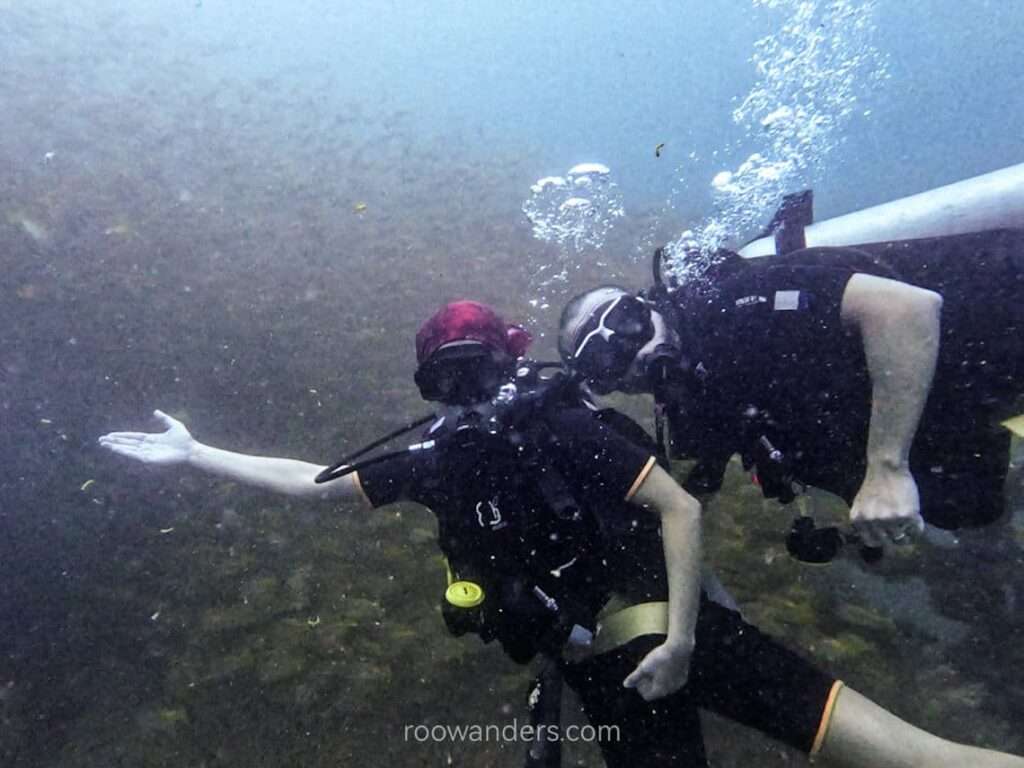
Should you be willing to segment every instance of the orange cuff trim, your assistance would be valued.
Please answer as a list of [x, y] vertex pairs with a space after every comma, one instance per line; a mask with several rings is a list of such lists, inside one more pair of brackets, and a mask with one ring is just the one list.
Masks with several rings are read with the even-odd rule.
[[353, 480], [353, 484], [357, 492], [370, 508], [374, 507], [372, 501], [370, 500], [363, 487], [357, 471], [353, 471], [351, 474]]
[[844, 685], [842, 681], [836, 680], [833, 684], [826, 702], [815, 738], [808, 757], [813, 759], [820, 751], [825, 741], [830, 724], [837, 698]]
[[655, 457], [651, 456], [648, 460], [635, 479], [625, 497], [625, 501], [630, 501], [642, 485], [657, 462]]

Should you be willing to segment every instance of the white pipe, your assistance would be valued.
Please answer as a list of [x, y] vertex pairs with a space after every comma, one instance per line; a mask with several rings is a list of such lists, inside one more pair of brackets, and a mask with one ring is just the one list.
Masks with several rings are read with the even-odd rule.
[[[807, 246], [840, 246], [968, 233], [997, 228], [1024, 227], [1024, 163], [1016, 165], [921, 193], [810, 225], [805, 232]], [[775, 254], [774, 237], [765, 237], [750, 243], [739, 251], [746, 258]]]

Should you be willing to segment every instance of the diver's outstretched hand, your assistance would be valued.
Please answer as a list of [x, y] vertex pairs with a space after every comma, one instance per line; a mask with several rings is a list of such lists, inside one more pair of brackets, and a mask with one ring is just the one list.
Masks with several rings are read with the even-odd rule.
[[162, 465], [171, 465], [187, 462], [194, 447], [197, 443], [182, 422], [169, 416], [160, 410], [155, 410], [153, 415], [165, 425], [166, 431], [159, 433], [125, 432], [114, 432], [101, 436], [98, 440], [99, 444], [118, 454], [149, 464]]
[[625, 688], [634, 688], [647, 701], [664, 697], [682, 688], [687, 682], [693, 647], [672, 646], [663, 643], [650, 651], [640, 662], [636, 668], [623, 682]]
[[920, 503], [917, 485], [908, 469], [895, 470], [891, 469], [869, 468], [864, 481], [851, 507], [851, 522], [865, 544], [874, 548], [889, 544], [901, 544], [908, 543], [924, 530], [924, 522], [920, 512]]

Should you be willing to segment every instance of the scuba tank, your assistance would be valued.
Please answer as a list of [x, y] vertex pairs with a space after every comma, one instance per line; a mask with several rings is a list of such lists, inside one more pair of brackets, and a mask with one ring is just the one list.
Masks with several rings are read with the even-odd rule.
[[[999, 228], [1018, 228], [1024, 226], [1024, 163], [813, 224], [809, 222], [805, 232], [806, 246], [842, 246], [970, 233]], [[771, 236], [762, 236], [744, 246], [738, 253], [745, 258], [766, 256], [785, 252], [778, 250], [774, 230]]]

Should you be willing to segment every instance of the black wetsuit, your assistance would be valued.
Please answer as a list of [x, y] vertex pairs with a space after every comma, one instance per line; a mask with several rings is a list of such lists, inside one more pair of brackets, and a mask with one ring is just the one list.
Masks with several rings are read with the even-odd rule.
[[786, 457], [786, 471], [799, 481], [833, 492], [851, 503], [863, 479], [871, 404], [871, 386], [861, 337], [839, 319], [846, 282], [857, 272], [876, 274], [937, 291], [943, 298], [939, 355], [932, 387], [911, 451], [911, 468], [920, 490], [923, 517], [932, 524], [948, 528], [982, 525], [1001, 516], [1011, 434], [998, 423], [1014, 414], [1015, 399], [1024, 391], [1024, 230], [1001, 230], [983, 233], [843, 248], [813, 248], [783, 256], [746, 261], [734, 256], [713, 269], [699, 287], [677, 293], [675, 319], [694, 373], [690, 400], [681, 397], [672, 435], [677, 453], [700, 459], [687, 485], [693, 491], [716, 490], [729, 457], [738, 452], [761, 470], [769, 469], [757, 442], [763, 437]]
[[[358, 483], [373, 506], [409, 499], [430, 507], [438, 517], [441, 545], [450, 558], [474, 560], [478, 568], [505, 569], [522, 574], [560, 601], [573, 599], [595, 613], [613, 593], [628, 603], [667, 600], [665, 565], [658, 523], [649, 512], [627, 502], [656, 463], [652, 453], [621, 433], [641, 428], [618, 415], [598, 414], [582, 406], [549, 409], [540, 438], [543, 461], [524, 467], [502, 438], [486, 439], [468, 447], [419, 451], [359, 471]], [[825, 724], [836, 681], [745, 622], [737, 613], [702, 598], [697, 627], [697, 643], [687, 687], [672, 696], [650, 703], [621, 684], [645, 653], [663, 640], [661, 635], [642, 636], [619, 648], [578, 663], [562, 662], [565, 679], [577, 692], [592, 723], [619, 726], [619, 739], [600, 744], [609, 766], [706, 766], [697, 707], [705, 707], [811, 753]], [[554, 513], [540, 488], [538, 472], [558, 472], [580, 510], [574, 521]], [[498, 636], [507, 649], [521, 645], [517, 638], [504, 638]], [[484, 581], [495, 574], [477, 573]], [[550, 564], [558, 562], [557, 577]]]

